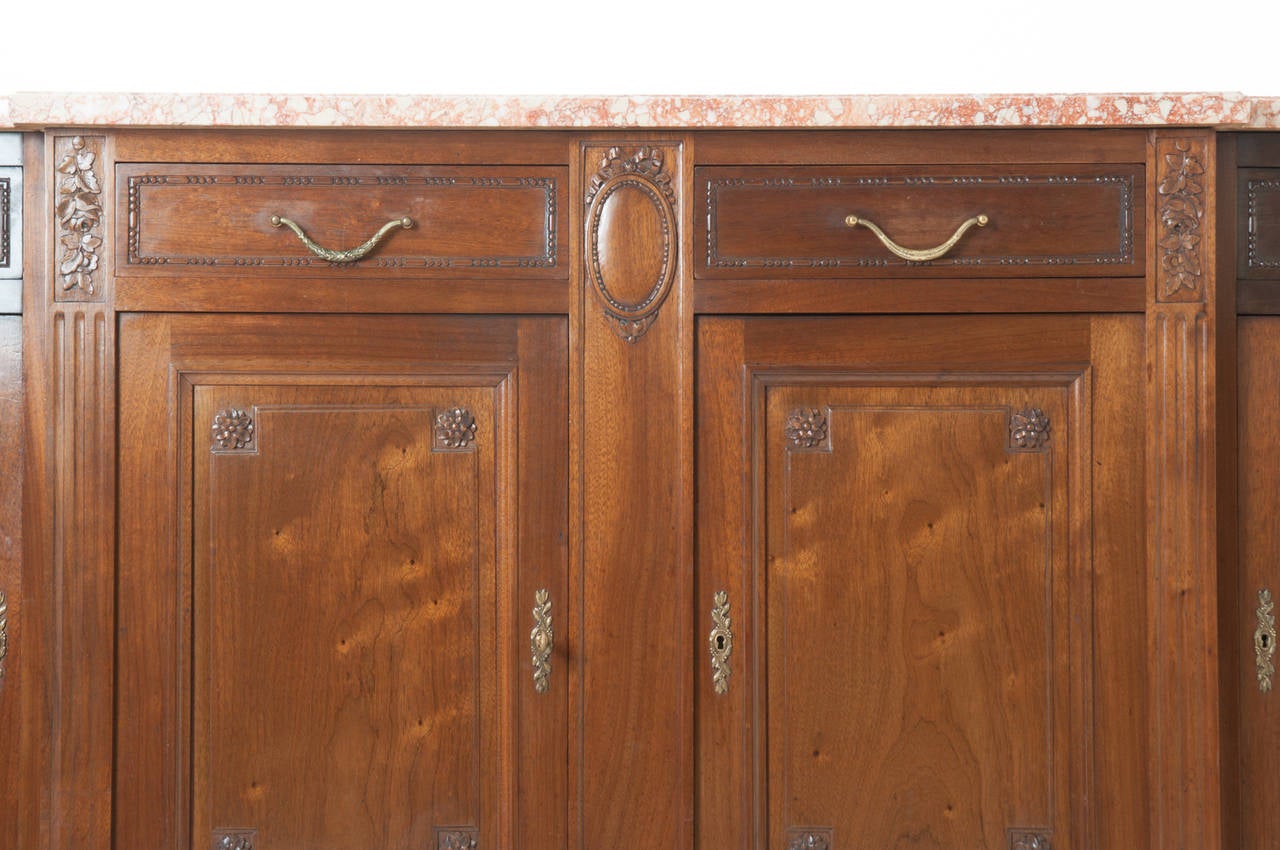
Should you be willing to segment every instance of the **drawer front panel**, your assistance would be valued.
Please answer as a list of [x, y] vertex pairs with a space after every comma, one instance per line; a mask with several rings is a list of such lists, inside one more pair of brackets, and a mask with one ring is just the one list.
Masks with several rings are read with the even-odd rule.
[[[120, 209], [128, 211], [117, 223], [117, 268], [120, 275], [242, 275], [247, 268], [282, 274], [379, 276], [567, 278], [567, 269], [559, 236], [563, 232], [567, 170], [543, 166], [371, 166], [123, 164], [116, 167]], [[409, 229], [395, 228], [363, 259], [339, 264], [314, 255], [291, 230], [271, 223], [276, 215], [293, 221], [316, 243], [332, 250], [349, 250], [364, 243], [389, 222], [408, 217], [414, 222]]]
[[1247, 279], [1280, 279], [1280, 168], [1252, 168], [1239, 170], [1237, 193], [1240, 205], [1237, 236], [1239, 277]]
[[[1024, 276], [1129, 276], [1142, 274], [1144, 173], [1142, 165], [1074, 165], [1019, 166], [801, 167], [706, 167], [696, 170], [697, 228], [694, 234], [699, 278], [745, 277]], [[896, 257], [869, 228], [847, 224], [849, 215], [877, 225], [893, 243], [909, 249], [933, 248], [947, 242], [968, 219], [986, 216], [986, 225], [971, 226], [942, 257], [925, 261]]]

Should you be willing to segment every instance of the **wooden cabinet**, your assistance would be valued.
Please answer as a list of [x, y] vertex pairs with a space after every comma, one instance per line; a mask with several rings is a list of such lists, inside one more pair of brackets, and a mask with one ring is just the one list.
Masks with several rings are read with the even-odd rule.
[[700, 322], [699, 419], [699, 603], [709, 612], [722, 592], [735, 626], [731, 673], [722, 689], [704, 675], [699, 687], [699, 846], [975, 846], [1109, 846], [1142, 838], [1141, 821], [1133, 817], [1146, 795], [1139, 665], [1131, 649], [1143, 644], [1143, 624], [1130, 616], [1142, 595], [1142, 576], [1131, 568], [1142, 552], [1140, 423], [1123, 413], [1140, 388], [1142, 326], [1135, 316], [933, 317], [717, 318]]
[[27, 232], [41, 294], [25, 319], [30, 404], [21, 716], [44, 742], [23, 749], [18, 847], [182, 850], [735, 848], [977, 847], [1010, 850], [1224, 845], [1217, 617], [1217, 326], [1215, 134], [1198, 130], [859, 132], [584, 131], [78, 132], [53, 129], [31, 142], [28, 163], [53, 215]]

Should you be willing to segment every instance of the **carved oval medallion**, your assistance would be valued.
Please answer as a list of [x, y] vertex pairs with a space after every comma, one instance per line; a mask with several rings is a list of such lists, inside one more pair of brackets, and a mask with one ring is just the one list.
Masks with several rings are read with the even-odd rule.
[[588, 213], [589, 273], [591, 281], [606, 306], [606, 312], [617, 321], [619, 332], [630, 342], [642, 335], [670, 290], [675, 275], [676, 259], [675, 237], [677, 230], [675, 214], [662, 189], [645, 175], [631, 172], [613, 175], [594, 193]]

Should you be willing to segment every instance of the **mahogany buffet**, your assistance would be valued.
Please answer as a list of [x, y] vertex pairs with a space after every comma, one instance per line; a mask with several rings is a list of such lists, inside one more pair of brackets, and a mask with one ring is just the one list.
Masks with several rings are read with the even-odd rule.
[[0, 846], [22, 850], [1133, 850], [1266, 850], [1280, 843], [1280, 692], [1273, 686], [1280, 533], [1280, 102], [1229, 94], [858, 98], [383, 98], [16, 94], [0, 105], [0, 815]]

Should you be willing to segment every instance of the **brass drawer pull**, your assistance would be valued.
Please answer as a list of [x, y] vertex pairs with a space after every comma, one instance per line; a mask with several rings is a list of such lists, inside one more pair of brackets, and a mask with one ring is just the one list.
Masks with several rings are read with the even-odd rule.
[[990, 221], [986, 215], [980, 215], [970, 218], [963, 222], [951, 237], [939, 246], [928, 249], [911, 249], [903, 247], [888, 237], [881, 228], [872, 222], [854, 215], [848, 215], [845, 220], [846, 225], [852, 228], [861, 225], [872, 231], [889, 251], [901, 258], [909, 261], [922, 262], [938, 259], [942, 257], [957, 244], [961, 237], [973, 226], [983, 227]]
[[1273, 662], [1277, 633], [1272, 596], [1269, 590], [1263, 589], [1258, 592], [1259, 605], [1256, 611], [1257, 628], [1254, 634], [1254, 642], [1259, 690], [1263, 693], [1268, 693], [1271, 689], [1275, 670]]
[[410, 216], [390, 221], [381, 227], [369, 240], [357, 247], [347, 250], [334, 250], [322, 247], [309, 238], [295, 222], [279, 215], [271, 215], [270, 222], [275, 227], [286, 226], [294, 232], [305, 246], [317, 257], [335, 263], [348, 263], [357, 261], [371, 252], [385, 236], [397, 227], [408, 229], [412, 228], [414, 223]]
[[546, 588], [535, 591], [535, 605], [532, 611], [535, 624], [530, 635], [530, 643], [535, 693], [544, 693], [548, 691], [551, 668], [550, 658], [554, 647], [554, 637], [552, 629], [551, 604]]
[[733, 647], [733, 636], [729, 612], [730, 607], [726, 591], [722, 590], [714, 594], [711, 612], [713, 627], [709, 635], [709, 643], [714, 689], [717, 694], [727, 693], [731, 671], [729, 660]]

